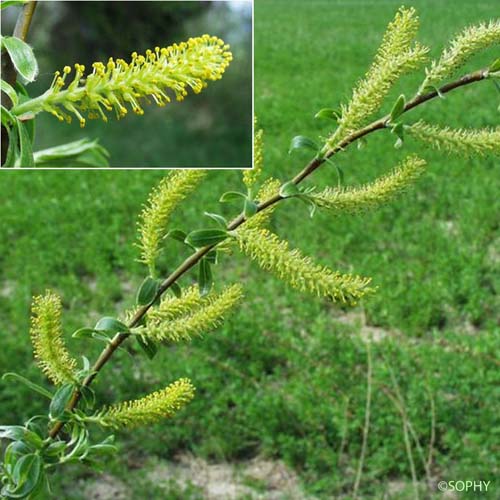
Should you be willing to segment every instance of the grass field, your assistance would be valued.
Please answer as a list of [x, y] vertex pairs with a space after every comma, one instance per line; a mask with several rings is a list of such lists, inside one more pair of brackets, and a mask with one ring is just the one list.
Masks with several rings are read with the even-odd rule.
[[[429, 171], [407, 195], [377, 212], [360, 216], [335, 218], [321, 212], [310, 222], [303, 204], [284, 203], [273, 222], [273, 229], [325, 265], [373, 277], [378, 293], [352, 312], [297, 294], [236, 254], [216, 269], [217, 281], [246, 283], [246, 303], [220, 330], [192, 343], [163, 350], [152, 362], [121, 351], [95, 384], [99, 395], [106, 402], [136, 397], [181, 376], [191, 377], [198, 390], [194, 402], [171, 422], [119, 435], [122, 452], [108, 471], [129, 490], [127, 498], [201, 498], [197, 488], [167, 490], [151, 483], [145, 471], [152, 461], [165, 461], [187, 451], [210, 461], [239, 463], [257, 456], [283, 461], [300, 476], [304, 493], [319, 498], [350, 498], [361, 452], [365, 414], [368, 351], [363, 338], [371, 334], [380, 340], [371, 344], [373, 398], [367, 448], [359, 491], [362, 498], [413, 498], [411, 463], [422, 489], [427, 480], [492, 480], [498, 475], [498, 388], [499, 192], [498, 160], [445, 157], [408, 140], [402, 150], [394, 150], [392, 135], [374, 133], [363, 150], [347, 150], [339, 159], [348, 185], [370, 180], [393, 167], [408, 151], [417, 152], [429, 162]], [[30, 296], [54, 288], [64, 297], [66, 332], [127, 308], [144, 276], [134, 245], [136, 216], [150, 189], [163, 175], [152, 171], [48, 172], [2, 171], [0, 254], [0, 318], [2, 345], [0, 363], [2, 371], [18, 371], [41, 383], [42, 378], [33, 364], [28, 334]], [[337, 107], [369, 65], [385, 27], [399, 5], [397, 1], [257, 0], [255, 8], [255, 107], [265, 134], [265, 171], [285, 181], [309, 160], [307, 154], [286, 155], [290, 140], [295, 135], [319, 136], [329, 131], [312, 117], [322, 107]], [[449, 95], [445, 100], [428, 104], [410, 116], [456, 127], [498, 125], [498, 94], [488, 81]], [[495, 0], [440, 2], [405, 2], [418, 8], [422, 26], [420, 40], [431, 46], [435, 57], [452, 34], [467, 24], [499, 16]], [[239, 187], [240, 172], [216, 171], [171, 226], [190, 229], [202, 226], [201, 211], [219, 211], [218, 193]], [[1, 423], [16, 423], [45, 407], [22, 387], [2, 384], [0, 388]], [[54, 481], [57, 498], [84, 499], [83, 486], [96, 478], [78, 467], [70, 467]], [[392, 95], [412, 94], [422, 75], [403, 79]], [[337, 182], [335, 172], [326, 168], [314, 175], [311, 184], [321, 186]], [[183, 257], [174, 243], [167, 248], [165, 261], [171, 268]], [[490, 51], [479, 56], [465, 69], [480, 67], [499, 55]], [[265, 498], [273, 498], [261, 483], [248, 481]], [[497, 498], [498, 483], [480, 498]], [[82, 341], [70, 340], [71, 348], [77, 353]], [[410, 433], [410, 455], [405, 444], [405, 430]]]

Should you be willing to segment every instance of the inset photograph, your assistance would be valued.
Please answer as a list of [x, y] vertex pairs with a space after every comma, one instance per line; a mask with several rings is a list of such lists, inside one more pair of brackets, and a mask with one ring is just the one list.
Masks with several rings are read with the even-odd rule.
[[253, 137], [253, 4], [251, 0], [185, 1], [82, 1], [2, 2], [2, 168], [251, 168]]

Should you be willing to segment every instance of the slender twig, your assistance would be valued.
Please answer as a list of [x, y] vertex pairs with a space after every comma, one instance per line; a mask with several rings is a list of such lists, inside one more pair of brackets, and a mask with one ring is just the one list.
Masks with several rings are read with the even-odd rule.
[[[348, 136], [322, 158], [317, 157], [310, 161], [307, 166], [292, 179], [293, 183], [298, 184], [308, 177], [331, 157], [340, 152], [357, 140], [375, 131], [385, 129], [391, 116], [386, 115]], [[208, 253], [218, 245], [214, 244], [201, 248], [190, 256], [169, 276], [162, 282], [155, 297], [150, 304], [140, 307], [129, 322], [128, 327], [132, 328], [138, 324], [156, 301], [182, 276], [191, 269]], [[466, 75], [459, 79], [443, 86], [439, 90], [434, 90], [428, 93], [416, 96], [406, 104], [403, 113], [407, 112], [424, 103], [458, 88], [483, 80], [488, 77], [488, 69], [482, 69]], [[131, 334], [118, 332], [103, 350], [92, 368], [92, 372], [83, 381], [82, 386], [89, 386], [100, 371], [118, 348]], [[285, 199], [278, 194], [258, 204], [257, 213]], [[227, 226], [230, 232], [246, 222], [246, 217], [241, 213]], [[80, 389], [76, 389], [67, 407], [69, 411], [75, 408], [81, 397]], [[49, 433], [49, 437], [55, 437], [64, 426], [63, 422], [59, 421], [54, 424]]]
[[[13, 36], [19, 38], [24, 41], [27, 37], [35, 9], [37, 5], [37, 0], [26, 3], [19, 14], [13, 34]], [[13, 87], [17, 78], [17, 74], [11, 59], [6, 51], [2, 51], [2, 78]], [[1, 159], [1, 164], [3, 165], [5, 161], [9, 144], [9, 137], [6, 129], [2, 125], [1, 130], [1, 146], [2, 150]], [[10, 99], [5, 99], [3, 93], [1, 97], [1, 102], [7, 109], [11, 107]]]
[[372, 365], [371, 344], [371, 340], [366, 341], [367, 357], [367, 391], [366, 395], [365, 418], [363, 429], [362, 446], [355, 480], [353, 488], [353, 497], [354, 499], [358, 498], [358, 492], [359, 488], [366, 455], [371, 415], [372, 384]]

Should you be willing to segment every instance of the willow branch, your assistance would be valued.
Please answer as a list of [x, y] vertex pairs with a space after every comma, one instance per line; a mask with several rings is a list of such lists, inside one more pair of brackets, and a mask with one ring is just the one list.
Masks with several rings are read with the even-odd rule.
[[[369, 134], [386, 128], [391, 115], [386, 115], [345, 138], [341, 143], [331, 150], [322, 158], [315, 158], [300, 172], [291, 181], [298, 184], [308, 177], [331, 157], [342, 151], [352, 143]], [[183, 275], [190, 270], [208, 253], [218, 245], [214, 244], [200, 249], [187, 258], [175, 271], [162, 282], [155, 297], [150, 304], [140, 307], [129, 322], [128, 327], [132, 328], [138, 324], [156, 301]], [[488, 69], [483, 69], [466, 75], [459, 79], [443, 86], [439, 90], [435, 90], [425, 94], [416, 96], [406, 104], [403, 113], [407, 112], [416, 107], [439, 96], [461, 87], [483, 80], [488, 77]], [[83, 386], [89, 386], [94, 379], [113, 354], [131, 334], [125, 333], [118, 333], [100, 354], [92, 369], [91, 373], [83, 382]], [[257, 210], [259, 212], [285, 199], [278, 194], [259, 204]], [[245, 223], [246, 219], [242, 213], [228, 225], [228, 230], [233, 230]], [[81, 397], [80, 390], [75, 390], [67, 408], [70, 411], [75, 408]], [[56, 422], [49, 433], [50, 437], [55, 437], [64, 426], [64, 422]]]

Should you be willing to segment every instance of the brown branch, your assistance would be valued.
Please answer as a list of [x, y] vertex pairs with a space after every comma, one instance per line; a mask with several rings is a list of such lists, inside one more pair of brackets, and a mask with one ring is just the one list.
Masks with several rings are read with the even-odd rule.
[[[298, 174], [292, 180], [296, 185], [308, 177], [328, 159], [341, 151], [357, 140], [375, 131], [385, 129], [389, 119], [388, 115], [347, 136], [339, 145], [327, 153], [326, 158], [315, 158]], [[143, 306], [138, 309], [129, 323], [127, 327], [132, 328], [137, 325], [160, 296], [183, 275], [192, 268], [209, 252], [218, 245], [214, 244], [200, 249], [190, 256], [169, 276], [163, 281], [153, 301], [148, 305]], [[416, 96], [405, 105], [404, 113], [440, 95], [445, 94], [457, 88], [483, 80], [488, 76], [487, 68], [466, 75], [460, 79], [443, 86], [439, 89], [425, 94]], [[90, 385], [99, 372], [119, 347], [131, 334], [125, 333], [118, 333], [100, 354], [92, 369], [92, 373], [83, 381], [83, 386]], [[257, 210], [259, 212], [272, 205], [285, 199], [278, 194], [259, 204]], [[228, 225], [228, 230], [234, 230], [247, 221], [242, 213]], [[75, 408], [81, 397], [81, 393], [76, 389], [67, 407], [70, 411]], [[59, 421], [55, 423], [49, 433], [49, 437], [55, 437], [65, 424]]]
[[[13, 36], [25, 41], [28, 33], [37, 4], [36, 0], [26, 3], [19, 14], [13, 34]], [[16, 71], [8, 53], [4, 50], [2, 53], [2, 78], [13, 87], [15, 85], [17, 77]], [[7, 153], [9, 146], [9, 137], [6, 129], [2, 125], [1, 130], [1, 165], [5, 163]], [[11, 105], [10, 99], [6, 99], [2, 92], [1, 100], [2, 105], [9, 109]]]

